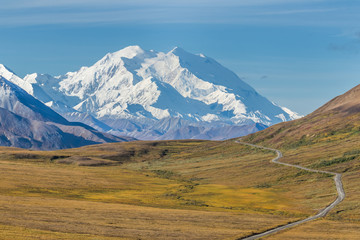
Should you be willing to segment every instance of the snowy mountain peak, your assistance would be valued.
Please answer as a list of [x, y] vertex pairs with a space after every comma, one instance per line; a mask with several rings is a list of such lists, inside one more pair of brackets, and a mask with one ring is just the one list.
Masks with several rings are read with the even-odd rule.
[[33, 74], [29, 74], [24, 77], [24, 81], [25, 81], [32, 84], [37, 84], [42, 85], [49, 84], [53, 84], [53, 79], [55, 78], [48, 74], [44, 74], [34, 73]]
[[0, 107], [16, 113], [21, 116], [30, 119], [34, 119], [49, 120], [60, 123], [67, 122], [62, 117], [39, 101], [25, 91], [20, 87], [12, 82], [0, 76]]
[[0, 76], [4, 77], [6, 79], [11, 78], [15, 75], [13, 71], [6, 67], [5, 65], [1, 64], [0, 65]]
[[29, 93], [29, 94], [33, 94], [33, 89], [31, 84], [25, 81], [21, 78], [19, 77], [12, 71], [8, 68], [2, 64], [0, 64], [0, 76], [1, 76], [7, 80], [19, 86]]
[[182, 48], [178, 46], [176, 46], [176, 47], [172, 49], [169, 53], [172, 53], [176, 55], [181, 54], [188, 54], [193, 55], [193, 54], [188, 52]]
[[[199, 59], [197, 60], [200, 61], [206, 61], [206, 58], [208, 62], [212, 60], [213, 59], [209, 58], [203, 54], [193, 54], [187, 51], [180, 47], [176, 47], [172, 49], [168, 54], [172, 54], [177, 56], [185, 60], [190, 60]], [[198, 58], [203, 58], [201, 59]]]
[[37, 78], [38, 78], [40, 74], [36, 73], [32, 73], [34, 74], [29, 74], [24, 77], [24, 80], [29, 83], [33, 84], [37, 83]]
[[123, 57], [131, 59], [135, 57], [136, 56], [144, 54], [146, 52], [139, 46], [135, 45], [133, 46], [129, 46], [116, 52], [107, 54], [108, 55], [112, 57], [118, 58], [122, 58]]
[[[25, 90], [57, 111], [63, 114], [68, 114], [72, 110], [78, 114], [83, 113], [88, 114], [95, 118], [105, 121], [116, 122], [121, 125], [111, 124], [116, 131], [127, 121], [147, 123], [163, 119], [180, 118], [193, 123], [201, 122], [209, 124], [248, 125], [260, 123], [268, 126], [280, 122], [294, 119], [298, 117], [296, 114], [271, 102], [256, 92], [253, 88], [243, 81], [234, 73], [213, 59], [202, 54], [197, 55], [190, 53], [179, 47], [173, 49], [167, 53], [143, 50], [140, 46], [130, 46], [116, 52], [107, 54], [92, 66], [82, 68], [75, 72], [70, 72], [62, 76], [53, 77], [49, 75], [39, 74], [26, 75], [25, 80], [12, 79], [14, 83], [18, 84], [20, 80], [31, 86]], [[127, 124], [137, 131], [142, 128]]]
[[[80, 123], [71, 123], [57, 113], [29, 94], [19, 86], [1, 76], [0, 77], [0, 146], [7, 146], [47, 150], [74, 147], [78, 147], [91, 144], [120, 141], [127, 140], [107, 134], [100, 133], [90, 127]], [[13, 81], [17, 76], [15, 77], [10, 77]]]
[[6, 70], [10, 71], [11, 70], [7, 70], [9, 69], [4, 65], [0, 63], [0, 71]]

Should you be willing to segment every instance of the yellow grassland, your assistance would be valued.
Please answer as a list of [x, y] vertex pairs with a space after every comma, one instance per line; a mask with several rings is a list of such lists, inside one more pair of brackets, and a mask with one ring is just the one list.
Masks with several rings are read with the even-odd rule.
[[320, 239], [333, 240], [337, 239], [352, 240], [359, 240], [359, 224], [353, 223], [346, 223], [348, 222], [339, 223], [338, 221], [324, 220], [317, 220], [297, 227], [292, 229], [286, 230], [272, 236], [267, 237], [266, 239], [273, 240], [285, 240], [292, 239], [297, 240]]
[[271, 163], [274, 153], [237, 144], [232, 141], [219, 142], [197, 141], [163, 141], [161, 142], [138, 142], [106, 144], [66, 150], [41, 152], [10, 148], [0, 148], [0, 238], [7, 239], [142, 239], [223, 239], [244, 236], [305, 217], [315, 213], [336, 197], [336, 191], [330, 176], [309, 173]]
[[[281, 161], [305, 166], [310, 168], [342, 173], [344, 187], [346, 194], [345, 200], [329, 213], [324, 220], [307, 223], [303, 226], [294, 228], [270, 237], [269, 239], [308, 239], [341, 239], [359, 239], [360, 233], [360, 126], [360, 114], [337, 116], [341, 113], [328, 113], [321, 115], [312, 116], [302, 119], [273, 126], [263, 132], [245, 137], [244, 141], [247, 141], [266, 146], [278, 148], [283, 152], [284, 156]], [[314, 194], [318, 194], [320, 190], [313, 186]]]

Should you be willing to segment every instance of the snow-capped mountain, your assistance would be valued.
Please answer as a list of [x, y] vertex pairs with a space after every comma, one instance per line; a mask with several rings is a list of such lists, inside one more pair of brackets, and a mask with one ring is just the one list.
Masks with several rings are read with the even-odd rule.
[[128, 140], [130, 138], [124, 138], [116, 137], [106, 133], [102, 133], [81, 123], [71, 123], [57, 113], [29, 94], [17, 85], [7, 80], [3, 76], [7, 77], [13, 81], [24, 81], [2, 65], [0, 65], [0, 145], [26, 148], [48, 150], [74, 147], [78, 147], [91, 144], [111, 142], [122, 141]]
[[[53, 77], [49, 75], [39, 74], [27, 75], [23, 80], [13, 77], [11, 81], [23, 87], [27, 92], [67, 118], [74, 120], [93, 122], [93, 126], [105, 130], [88, 117], [92, 117], [112, 128], [111, 133], [124, 133], [142, 138], [143, 133], [152, 139], [162, 138], [168, 131], [190, 126], [197, 127], [205, 125], [208, 129], [230, 126], [252, 126], [257, 123], [268, 126], [276, 123], [295, 119], [300, 117], [288, 109], [280, 107], [258, 94], [254, 89], [244, 82], [235, 74], [211, 58], [207, 57], [202, 54], [196, 55], [189, 53], [180, 48], [176, 48], [167, 53], [143, 50], [138, 46], [130, 46], [117, 52], [108, 54], [92, 66], [88, 67], [82, 67], [78, 72], [70, 72], [62, 76]], [[157, 127], [160, 122], [169, 121], [174, 118], [185, 120], [187, 124], [169, 129]], [[89, 114], [85, 118], [83, 114]], [[149, 131], [154, 132], [149, 135]]]

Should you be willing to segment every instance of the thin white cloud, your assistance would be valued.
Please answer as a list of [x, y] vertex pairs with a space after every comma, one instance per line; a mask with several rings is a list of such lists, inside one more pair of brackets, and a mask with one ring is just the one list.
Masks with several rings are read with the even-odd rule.
[[326, 0], [226, 0], [220, 1], [216, 0], [155, 0], [151, 1], [145, 0], [31, 0], [10, 0], [0, 5], [0, 26], [38, 25], [51, 24], [88, 24], [99, 23], [104, 24], [109, 23], [113, 24], [120, 23], [140, 23], [144, 24], [159, 23], [213, 23], [255, 25], [285, 25], [342, 26], [346, 25], [356, 27], [360, 21], [358, 14], [360, 7], [356, 8], [335, 7], [329, 8]]
[[289, 15], [296, 14], [313, 13], [323, 13], [335, 11], [339, 10], [336, 8], [325, 8], [323, 9], [297, 9], [289, 10], [275, 11], [263, 12], [259, 12], [258, 15]]
[[216, 0], [181, 0], [183, 1], [175, 0], [151, 0], [153, 1], [145, 0], [101, 0], [103, 1], [95, 0], [8, 0], [4, 2], [1, 2], [0, 9], [15, 9], [38, 8], [65, 7], [92, 7], [96, 6], [100, 7], [109, 6], [117, 7], [122, 6], [153, 6], [151, 7], [160, 6], [167, 7], [171, 6], [178, 7], [190, 7], [194, 6], [213, 7], [237, 7], [266, 6], [284, 4], [288, 5], [306, 3], [311, 3], [322, 2], [325, 0], [224, 0], [220, 1]]

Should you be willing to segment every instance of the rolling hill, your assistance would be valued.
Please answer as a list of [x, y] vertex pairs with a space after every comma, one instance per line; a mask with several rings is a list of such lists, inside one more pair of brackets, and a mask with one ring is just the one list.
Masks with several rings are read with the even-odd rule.
[[[333, 238], [343, 238], [337, 234], [345, 229], [360, 228], [360, 208], [359, 204], [360, 194], [359, 188], [360, 182], [360, 148], [359, 144], [360, 140], [360, 84], [347, 92], [333, 99], [312, 113], [301, 119], [275, 125], [262, 131], [243, 138], [243, 141], [281, 149], [284, 154], [283, 161], [304, 166], [309, 168], [337, 172], [343, 174], [343, 180], [346, 196], [345, 200], [330, 213], [324, 220], [313, 222], [270, 238], [268, 239], [300, 239], [304, 232], [309, 232], [309, 238], [315, 238], [321, 236], [328, 239]], [[331, 225], [333, 229], [329, 232], [325, 231], [327, 225]]]
[[278, 124], [257, 134], [254, 134], [244, 139], [253, 141], [251, 142], [268, 144], [279, 147], [290, 148], [294, 146], [309, 145], [330, 140], [336, 136], [342, 136], [342, 138], [351, 137], [355, 136], [359, 130], [360, 122], [360, 85], [333, 99], [312, 113], [300, 119], [284, 123]]
[[[334, 197], [331, 178], [314, 174], [306, 175], [297, 170], [270, 163], [273, 153], [265, 150], [254, 149], [231, 141], [217, 141], [181, 140], [176, 141], [142, 141], [102, 144], [55, 151], [31, 151], [13, 148], [0, 148], [0, 170], [3, 174], [0, 180], [0, 230], [0, 237], [24, 239], [24, 237], [62, 239], [187, 239], [235, 239], [297, 220], [313, 214]], [[313, 185], [319, 189], [313, 199], [307, 199], [305, 195], [314, 193]]]

